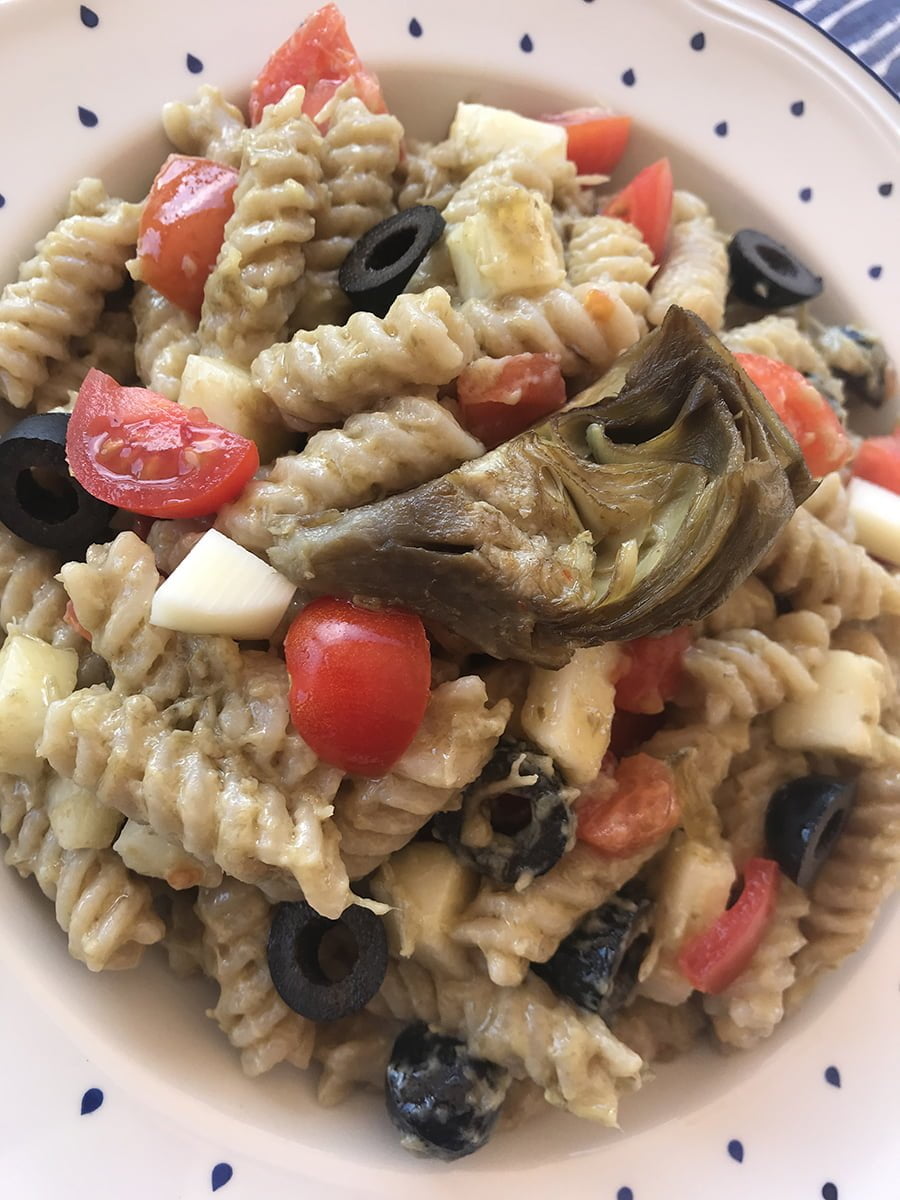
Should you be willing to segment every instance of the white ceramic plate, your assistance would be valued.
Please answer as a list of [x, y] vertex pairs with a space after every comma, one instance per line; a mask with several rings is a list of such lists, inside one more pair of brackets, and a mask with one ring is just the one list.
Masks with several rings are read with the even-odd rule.
[[[898, 1192], [900, 924], [886, 914], [867, 949], [823, 987], [804, 1011], [757, 1052], [724, 1059], [708, 1051], [661, 1071], [659, 1080], [622, 1105], [623, 1132], [604, 1131], [556, 1114], [495, 1141], [474, 1158], [450, 1168], [416, 1160], [400, 1152], [377, 1102], [365, 1097], [327, 1113], [315, 1108], [303, 1077], [285, 1067], [257, 1082], [242, 1078], [235, 1055], [202, 1014], [211, 997], [203, 983], [175, 981], [152, 954], [141, 971], [96, 978], [68, 958], [48, 904], [9, 870], [0, 873], [0, 1027], [3, 1031], [0, 1097], [0, 1195], [18, 1200], [199, 1199], [219, 1190], [229, 1200], [419, 1195], [427, 1197], [566, 1194], [598, 1200], [666, 1200], [726, 1196], [731, 1200], [896, 1200]], [[862, 319], [896, 340], [900, 295], [896, 107], [892, 96], [821, 34], [768, 0], [524, 0], [514, 5], [482, 0], [343, 0], [359, 50], [382, 74], [389, 100], [415, 133], [439, 133], [460, 96], [504, 103], [533, 113], [600, 98], [637, 117], [640, 131], [620, 174], [665, 150], [674, 159], [677, 184], [702, 192], [727, 227], [754, 222], [787, 241], [826, 276], [825, 315]], [[71, 181], [86, 173], [102, 174], [110, 187], [138, 199], [167, 149], [157, 121], [160, 106], [210, 80], [240, 98], [256, 68], [314, 4], [271, 0], [263, 7], [222, 0], [155, 0], [152, 5], [92, 0], [93, 10], [70, 0], [0, 0], [0, 280], [6, 277], [57, 216]]]

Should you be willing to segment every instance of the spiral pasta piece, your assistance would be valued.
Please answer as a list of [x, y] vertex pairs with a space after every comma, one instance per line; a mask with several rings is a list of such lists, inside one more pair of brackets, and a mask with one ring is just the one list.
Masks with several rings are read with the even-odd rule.
[[284, 1061], [301, 1068], [309, 1066], [316, 1032], [315, 1025], [287, 1007], [274, 988], [267, 963], [267, 945], [271, 916], [270, 905], [257, 889], [229, 879], [216, 889], [200, 888], [194, 910], [203, 928], [203, 969], [219, 986], [219, 997], [215, 1007], [208, 1012], [234, 1047], [239, 1050], [242, 1068], [247, 1076], [259, 1076]]
[[178, 151], [186, 155], [203, 157], [236, 168], [240, 168], [246, 123], [240, 109], [226, 100], [221, 91], [214, 86], [204, 85], [198, 89], [196, 97], [191, 102], [170, 102], [164, 106], [162, 116], [163, 125], [166, 135]]
[[807, 943], [800, 926], [809, 911], [810, 902], [802, 890], [782, 875], [774, 913], [761, 941], [748, 966], [728, 988], [716, 995], [704, 997], [704, 1009], [709, 1016], [717, 1039], [724, 1045], [741, 1049], [748, 1049], [771, 1034], [784, 1016], [784, 996], [793, 983], [796, 975], [793, 957]]
[[135, 325], [134, 359], [138, 376], [145, 386], [173, 401], [178, 401], [182, 376], [188, 357], [198, 351], [197, 323], [194, 317], [145, 284], [137, 284], [132, 305], [132, 313]]
[[36, 389], [47, 381], [51, 362], [64, 362], [70, 355], [70, 339], [85, 337], [98, 322], [106, 294], [118, 288], [124, 279], [126, 261], [133, 250], [137, 236], [140, 206], [109, 198], [99, 180], [83, 179], [70, 196], [67, 216], [37, 245], [35, 256], [20, 268], [18, 281], [7, 285], [0, 294], [0, 392], [16, 409], [30, 405]]
[[643, 996], [638, 996], [624, 1009], [619, 1011], [610, 1022], [614, 1035], [631, 1048], [647, 1063], [671, 1061], [690, 1050], [704, 1030], [706, 1023], [701, 1009], [690, 1002], [674, 1006], [655, 1001]]
[[608, 1124], [616, 1123], [619, 1090], [639, 1086], [643, 1064], [639, 1056], [614, 1037], [597, 1015], [578, 1010], [557, 996], [533, 974], [517, 987], [498, 988], [480, 973], [462, 981], [433, 976], [414, 960], [391, 961], [381, 991], [370, 1006], [373, 1012], [406, 1021], [422, 1019], [442, 1031], [466, 1040], [471, 1054], [505, 1066], [515, 1078], [530, 1078], [543, 1089], [545, 1100], [578, 1116]]
[[696, 627], [702, 636], [713, 637], [734, 629], [751, 628], [766, 630], [775, 618], [777, 613], [775, 599], [772, 593], [760, 579], [750, 576]]
[[75, 647], [80, 640], [64, 620], [67, 598], [63, 587], [55, 578], [60, 566], [59, 558], [51, 551], [31, 547], [0, 524], [0, 644], [12, 624], [20, 631], [55, 645]]
[[9, 842], [4, 861], [24, 877], [33, 876], [44, 895], [54, 903], [57, 923], [68, 935], [69, 953], [93, 971], [136, 967], [146, 947], [160, 941], [165, 926], [153, 910], [151, 893], [145, 882], [129, 872], [111, 849], [62, 850], [52, 830], [46, 804], [46, 775], [31, 781], [0, 775], [0, 831]]
[[434, 144], [412, 139], [407, 143], [405, 160], [398, 169], [399, 184], [397, 196], [397, 207], [402, 210], [421, 204], [427, 204], [442, 211], [456, 192], [462, 173], [455, 148], [448, 142]]
[[311, 437], [302, 452], [278, 458], [265, 478], [252, 481], [234, 503], [220, 510], [216, 526], [249, 549], [264, 550], [273, 544], [279, 531], [294, 518], [329, 509], [350, 509], [408, 489], [437, 477], [484, 452], [480, 443], [463, 429], [449, 411], [428, 395], [407, 395], [390, 400], [381, 411], [359, 413], [349, 417], [341, 429], [322, 430]]
[[135, 381], [135, 327], [129, 312], [110, 309], [103, 312], [95, 328], [83, 337], [73, 339], [69, 349], [71, 357], [52, 364], [45, 382], [35, 389], [33, 400], [36, 411], [45, 412], [55, 408], [66, 408], [70, 406], [73, 393], [77, 392], [88, 372], [95, 368], [111, 376], [125, 386]]
[[855, 541], [856, 532], [854, 520], [850, 512], [847, 490], [839, 473], [831, 472], [822, 479], [817, 488], [803, 505], [804, 510], [828, 527], [838, 533], [849, 542]]
[[717, 791], [716, 804], [721, 818], [723, 832], [730, 845], [734, 862], [740, 868], [749, 858], [766, 855], [765, 820], [770, 798], [781, 785], [810, 773], [806, 756], [796, 751], [786, 751], [775, 745], [768, 722], [754, 727], [749, 749], [735, 760], [729, 774]]
[[882, 613], [900, 613], [900, 581], [871, 558], [861, 546], [852, 544], [802, 507], [795, 513], [771, 549], [759, 564], [758, 573], [774, 593], [790, 595], [798, 606], [814, 609], [823, 604], [838, 606], [844, 620], [868, 620]]
[[618, 295], [638, 318], [643, 318], [650, 304], [649, 284], [655, 273], [652, 252], [634, 226], [620, 219], [597, 214], [577, 219], [572, 226], [566, 252], [566, 262], [569, 281], [573, 286], [591, 283], [598, 284], [608, 293]]
[[419, 295], [399, 295], [383, 319], [361, 311], [352, 315], [344, 326], [322, 326], [312, 332], [299, 331], [289, 343], [277, 344], [259, 355], [252, 367], [253, 383], [272, 398], [288, 425], [299, 428], [337, 423], [352, 414], [375, 405], [411, 387], [440, 386], [454, 379], [475, 354], [475, 342], [465, 318], [454, 310], [447, 293], [438, 287]]
[[661, 324], [669, 308], [674, 304], [696, 312], [715, 332], [722, 328], [729, 281], [729, 268], [724, 236], [718, 229], [705, 203], [689, 193], [676, 192], [674, 219], [668, 251], [650, 289], [651, 302], [646, 314], [650, 324], [654, 326]]
[[280, 336], [298, 301], [305, 264], [304, 246], [315, 234], [314, 214], [322, 206], [322, 139], [313, 123], [303, 113], [303, 88], [293, 86], [278, 103], [267, 106], [259, 124], [244, 139], [240, 178], [234, 194], [234, 212], [226, 225], [224, 240], [215, 266], [206, 283], [198, 335], [202, 354], [223, 357], [238, 366], [248, 367], [259, 352]]
[[364, 1010], [351, 1016], [324, 1023], [317, 1027], [313, 1057], [322, 1067], [317, 1088], [317, 1100], [323, 1106], [332, 1107], [346, 1099], [354, 1089], [361, 1086], [380, 1091], [384, 1090], [385, 1076], [395, 1040], [402, 1027], [400, 1022]]
[[761, 355], [784, 363], [805, 374], [828, 377], [830, 373], [828, 365], [810, 336], [801, 330], [795, 318], [772, 314], [726, 331], [722, 334], [721, 341], [733, 353], [751, 353]]

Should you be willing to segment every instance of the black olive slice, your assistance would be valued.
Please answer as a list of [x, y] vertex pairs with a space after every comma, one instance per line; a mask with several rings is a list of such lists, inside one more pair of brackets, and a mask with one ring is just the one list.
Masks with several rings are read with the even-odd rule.
[[[496, 882], [512, 886], [542, 875], [555, 865], [572, 843], [575, 830], [570, 803], [576, 792], [563, 784], [551, 760], [529, 745], [505, 736], [479, 778], [464, 791], [461, 811], [437, 814], [431, 823], [434, 836], [449, 846], [460, 859]], [[492, 833], [486, 844], [473, 845], [464, 840], [465, 824], [475, 813], [489, 823]]]
[[788, 782], [776, 790], [769, 801], [765, 822], [765, 835], [770, 855], [778, 864], [783, 873], [804, 890], [811, 885], [831, 852], [855, 800], [857, 787], [856, 781], [826, 775], [812, 774]]
[[339, 271], [339, 285], [357, 310], [369, 311], [380, 317], [384, 316], [397, 296], [402, 292], [429, 250], [440, 239], [446, 224], [438, 210], [428, 205], [418, 204], [382, 221], [359, 238], [349, 252]]
[[810, 300], [821, 294], [823, 287], [821, 277], [817, 276], [788, 249], [764, 233], [750, 229], [743, 229], [734, 235], [729, 246], [729, 254], [732, 292], [738, 299], [762, 309], [772, 310]]
[[282, 903], [276, 907], [272, 919], [267, 949], [268, 964], [273, 984], [284, 1002], [294, 1011], [311, 1020], [330, 1021], [356, 1012], [363, 1008], [379, 989], [386, 973], [388, 955], [386, 934], [381, 920], [372, 912], [359, 906], [350, 907], [335, 921], [319, 915], [306, 901]]
[[509, 1074], [497, 1064], [474, 1057], [461, 1039], [430, 1031], [424, 1023], [418, 1022], [404, 1029], [396, 1039], [386, 1073], [386, 1103], [389, 1116], [400, 1132], [405, 1149], [450, 1161], [469, 1155], [486, 1144], [494, 1127], [509, 1084]]
[[70, 558], [79, 557], [92, 542], [108, 540], [110, 519], [117, 509], [90, 495], [69, 472], [66, 457], [66, 438], [69, 416], [63, 412], [28, 416], [0, 438], [0, 520], [16, 535], [33, 545], [53, 549]]
[[560, 945], [548, 962], [532, 964], [532, 970], [547, 982], [554, 991], [607, 1020], [630, 999], [636, 987], [639, 968], [648, 950], [651, 938], [649, 927], [650, 901], [645, 898], [633, 898], [620, 893], [589, 914]]

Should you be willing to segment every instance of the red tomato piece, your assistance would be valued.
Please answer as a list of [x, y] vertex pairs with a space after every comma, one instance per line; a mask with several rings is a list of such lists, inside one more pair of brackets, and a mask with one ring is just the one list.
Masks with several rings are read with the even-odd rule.
[[497, 359], [481, 358], [464, 369], [457, 380], [462, 424], [489, 449], [496, 447], [542, 418], [560, 409], [566, 400], [565, 384], [556, 355], [541, 353], [525, 353]]
[[141, 218], [137, 248], [142, 279], [178, 306], [199, 317], [202, 305], [205, 283], [214, 266], [224, 238], [224, 227], [234, 211], [233, 195], [239, 174], [234, 168], [204, 159], [171, 154], [155, 177]]
[[677, 967], [694, 988], [706, 994], [719, 994], [736, 980], [748, 966], [764, 935], [773, 914], [779, 887], [779, 869], [776, 862], [762, 858], [752, 858], [744, 865], [743, 888], [736, 902], [716, 919], [710, 927], [688, 939], [678, 953]]
[[636, 227], [653, 253], [655, 262], [660, 262], [665, 254], [671, 223], [673, 195], [673, 180], [669, 159], [663, 158], [638, 172], [630, 183], [609, 201], [604, 209], [604, 214], [627, 221]]
[[665, 762], [646, 754], [639, 753], [620, 760], [615, 771], [616, 789], [610, 800], [604, 779], [600, 778], [597, 797], [592, 797], [590, 787], [583, 792], [578, 804], [578, 837], [606, 857], [614, 858], [627, 857], [656, 842], [676, 826], [680, 811], [671, 770]]
[[145, 388], [122, 386], [109, 376], [93, 368], [82, 383], [69, 423], [66, 444], [67, 457], [72, 474], [91, 495], [131, 512], [159, 518], [204, 516], [215, 512], [223, 505], [236, 497], [260, 466], [255, 443], [207, 420], [201, 409], [187, 409]]
[[602, 108], [582, 108], [540, 117], [544, 121], [565, 126], [567, 130], [567, 156], [575, 165], [579, 174], [610, 174], [624, 154], [630, 134], [631, 118], [624, 115], [613, 114]]
[[616, 684], [615, 709], [637, 714], [654, 714], [662, 712], [665, 704], [675, 696], [680, 683], [684, 653], [693, 641], [693, 633], [687, 628], [681, 628], [663, 636], [638, 638], [624, 645], [625, 667]]
[[352, 78], [358, 96], [373, 113], [384, 113], [387, 109], [377, 76], [364, 67], [348, 34], [345, 21], [336, 4], [330, 2], [309, 16], [299, 27], [270, 57], [251, 87], [249, 110], [252, 125], [258, 123], [266, 106], [278, 102], [293, 85], [302, 84], [307, 91], [302, 111], [314, 118], [342, 83]]
[[752, 381], [763, 394], [799, 445], [811, 474], [821, 477], [845, 464], [852, 455], [852, 445], [835, 412], [817, 390], [798, 371], [776, 360], [757, 354], [737, 353], [734, 357]]
[[891, 435], [867, 438], [859, 446], [853, 465], [853, 474], [885, 488], [895, 493], [900, 493], [900, 434], [896, 433]]
[[285, 656], [290, 679], [290, 702], [292, 723], [307, 743], [323, 760], [346, 771], [369, 777], [383, 776], [408, 748], [423, 718], [429, 695], [431, 670], [429, 645], [422, 622], [415, 614], [395, 609], [369, 610], [342, 599], [324, 597], [310, 603], [294, 620], [285, 639]]

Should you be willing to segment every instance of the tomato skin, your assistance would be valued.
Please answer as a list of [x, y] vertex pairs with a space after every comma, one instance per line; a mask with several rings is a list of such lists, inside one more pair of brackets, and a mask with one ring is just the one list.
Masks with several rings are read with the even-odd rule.
[[608, 202], [603, 211], [605, 215], [622, 219], [634, 225], [640, 232], [644, 240], [653, 252], [654, 262], [660, 262], [664, 256], [670, 232], [673, 196], [673, 179], [669, 159], [662, 158], [639, 172], [627, 185]]
[[278, 102], [293, 85], [300, 84], [307, 90], [302, 110], [313, 119], [342, 83], [351, 78], [355, 83], [357, 95], [373, 113], [384, 113], [387, 109], [377, 76], [364, 67], [348, 34], [345, 21], [336, 4], [329, 3], [310, 15], [286, 41], [274, 51], [252, 84], [249, 105], [250, 123], [258, 124], [266, 105]]
[[543, 116], [539, 118], [549, 123], [564, 125], [567, 130], [567, 157], [574, 163], [579, 174], [584, 175], [600, 174], [607, 175], [611, 173], [624, 153], [630, 136], [631, 118], [624, 115], [614, 114], [602, 108], [582, 108]]
[[300, 734], [321, 759], [348, 772], [368, 777], [382, 777], [408, 748], [423, 718], [429, 697], [431, 669], [429, 644], [421, 620], [414, 614], [397, 609], [369, 610], [342, 599], [322, 597], [309, 604], [294, 620], [285, 639], [285, 656], [291, 682], [290, 697], [291, 720]]
[[729, 987], [747, 968], [763, 937], [773, 914], [779, 889], [779, 867], [773, 860], [754, 858], [745, 863], [743, 889], [736, 902], [707, 928], [686, 941], [677, 955], [677, 967], [696, 990], [714, 996]]
[[796, 441], [812, 474], [820, 478], [845, 464], [853, 454], [852, 445], [835, 412], [817, 390], [798, 371], [776, 360], [758, 354], [738, 353], [733, 356], [753, 383], [758, 387]]
[[77, 617], [72, 601], [68, 600], [63, 616], [63, 621], [77, 634], [89, 643], [92, 643], [92, 635], [80, 622]]
[[653, 844], [674, 828], [681, 814], [671, 769], [662, 761], [642, 752], [620, 760], [615, 770], [616, 790], [610, 799], [605, 780], [599, 777], [598, 797], [591, 797], [590, 787], [583, 792], [578, 804], [578, 839], [590, 845], [605, 857], [614, 858], [628, 857]]
[[463, 370], [458, 379], [458, 395], [462, 424], [489, 449], [496, 447], [542, 418], [562, 407], [566, 399], [565, 384], [556, 355], [537, 353], [524, 353], [497, 359], [480, 359]]
[[690, 628], [681, 628], [663, 636], [639, 638], [623, 645], [624, 671], [616, 682], [615, 709], [635, 714], [656, 714], [662, 712], [666, 703], [676, 695], [681, 678], [684, 653], [694, 640]]
[[866, 438], [859, 447], [853, 465], [853, 474], [900, 495], [900, 434], [895, 433], [890, 435]]
[[200, 317], [205, 283], [214, 266], [224, 238], [225, 225], [234, 211], [233, 195], [239, 174], [234, 168], [205, 159], [170, 154], [154, 180], [141, 218], [137, 248], [142, 279], [176, 305]]
[[255, 443], [208, 421], [200, 409], [187, 409], [145, 388], [122, 386], [109, 376], [93, 368], [82, 383], [68, 426], [66, 448], [71, 473], [90, 494], [131, 512], [158, 518], [207, 516], [237, 497], [260, 465]]

